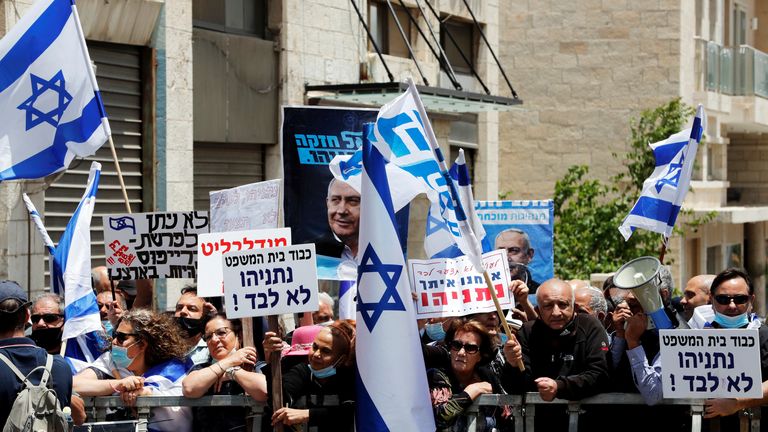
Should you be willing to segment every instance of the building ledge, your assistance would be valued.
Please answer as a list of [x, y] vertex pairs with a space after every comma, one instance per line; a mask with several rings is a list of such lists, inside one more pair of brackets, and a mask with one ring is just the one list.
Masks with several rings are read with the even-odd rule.
[[703, 217], [713, 211], [716, 213], [714, 221], [723, 223], [738, 224], [768, 221], [768, 206], [726, 206], [728, 207], [706, 208], [698, 208], [692, 209], [696, 217]]

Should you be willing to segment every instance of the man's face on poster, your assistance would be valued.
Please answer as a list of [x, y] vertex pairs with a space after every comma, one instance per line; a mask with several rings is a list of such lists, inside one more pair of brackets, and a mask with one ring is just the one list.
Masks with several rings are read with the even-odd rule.
[[333, 232], [342, 242], [347, 243], [350, 241], [357, 242], [359, 231], [360, 201], [360, 194], [347, 184], [340, 181], [333, 180], [329, 187], [327, 199], [328, 222], [330, 227]]
[[527, 266], [534, 257], [534, 249], [530, 247], [529, 242], [525, 235], [515, 231], [506, 231], [499, 234], [495, 241], [495, 249], [505, 249], [507, 253], [507, 258], [513, 280], [520, 272], [520, 267], [516, 264], [521, 264]]

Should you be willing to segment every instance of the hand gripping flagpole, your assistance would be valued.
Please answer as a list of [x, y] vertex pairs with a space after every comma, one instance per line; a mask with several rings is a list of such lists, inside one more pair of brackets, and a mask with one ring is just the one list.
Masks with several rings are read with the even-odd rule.
[[[423, 124], [427, 139], [436, 158], [442, 175], [448, 185], [460, 228], [461, 232], [468, 237], [467, 242], [468, 247], [472, 249], [471, 253], [467, 255], [478, 273], [482, 273], [505, 333], [509, 339], [513, 339], [513, 334], [508, 324], [487, 271], [482, 268], [482, 249], [467, 218], [454, 183], [450, 177], [444, 157], [440, 149], [435, 135], [427, 116], [425, 108], [421, 100], [415, 85], [411, 79], [407, 77], [406, 81], [409, 86], [409, 91], [414, 93], [414, 100]], [[521, 372], [526, 369], [521, 359], [516, 366]]]
[[72, 11], [78, 34], [78, 40], [84, 55], [89, 64], [85, 65], [92, 85], [95, 90], [99, 108], [102, 118], [102, 126], [106, 132], [113, 160], [118, 177], [119, 182], [125, 203], [126, 209], [128, 213], [132, 213], [127, 191], [117, 156], [116, 151], [106, 113], [103, 104], [87, 47], [85, 43], [84, 35], [75, 3], [72, 1]]

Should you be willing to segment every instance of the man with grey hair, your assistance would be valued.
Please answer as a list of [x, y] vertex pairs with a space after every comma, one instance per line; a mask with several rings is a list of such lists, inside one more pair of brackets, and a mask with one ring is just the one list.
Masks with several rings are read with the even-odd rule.
[[510, 228], [500, 232], [496, 237], [494, 245], [495, 249], [505, 249], [507, 253], [507, 258], [511, 274], [513, 280], [518, 279], [524, 280], [531, 294], [535, 293], [540, 284], [531, 277], [531, 273], [527, 266], [533, 259], [535, 255], [535, 250], [531, 246], [529, 235], [525, 231], [515, 228]]
[[62, 297], [53, 293], [44, 293], [35, 298], [31, 310], [31, 333], [30, 338], [35, 341], [36, 345], [44, 349], [51, 354], [59, 354], [61, 348], [64, 320], [64, 301]]
[[701, 274], [693, 277], [688, 281], [684, 290], [682, 299], [680, 301], [681, 306], [683, 307], [685, 319], [690, 320], [694, 314], [694, 309], [700, 306], [705, 305], [710, 303], [710, 287], [715, 278], [715, 275], [705, 274]]
[[320, 292], [318, 296], [319, 304], [319, 310], [312, 313], [313, 324], [317, 325], [326, 326], [331, 324], [334, 319], [334, 300], [327, 292]]
[[576, 312], [589, 314], [596, 318], [602, 323], [607, 315], [607, 302], [602, 292], [596, 288], [588, 285], [586, 286], [582, 286], [574, 290], [575, 303], [576, 307]]

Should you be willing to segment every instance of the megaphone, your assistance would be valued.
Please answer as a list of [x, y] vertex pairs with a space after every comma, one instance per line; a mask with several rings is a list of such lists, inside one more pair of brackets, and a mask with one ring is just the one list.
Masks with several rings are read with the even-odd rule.
[[662, 299], [659, 293], [659, 287], [661, 283], [660, 269], [661, 265], [660, 261], [654, 257], [647, 256], [634, 259], [623, 265], [616, 273], [613, 280], [616, 287], [623, 289], [631, 289], [635, 297], [641, 305], [646, 314], [650, 315], [657, 329], [673, 329], [674, 325], [665, 311]]

